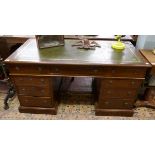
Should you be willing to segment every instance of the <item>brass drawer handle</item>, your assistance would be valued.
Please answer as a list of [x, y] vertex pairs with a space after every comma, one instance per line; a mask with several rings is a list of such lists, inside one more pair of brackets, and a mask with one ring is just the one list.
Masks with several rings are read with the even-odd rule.
[[105, 104], [108, 105], [110, 103], [106, 101]]
[[99, 71], [96, 69], [95, 68], [94, 73], [97, 73]]
[[55, 68], [55, 72], [59, 72], [59, 69], [57, 68]]
[[41, 82], [45, 81], [42, 77], [40, 80]]
[[109, 94], [111, 94], [111, 91], [106, 92]]
[[111, 80], [108, 82], [111, 84], [114, 82]]
[[21, 69], [19, 67], [15, 67], [15, 69], [19, 71]]
[[37, 68], [39, 69], [37, 70], [42, 71], [42, 68], [40, 67]]
[[22, 88], [22, 91], [25, 91], [25, 88]]
[[123, 104], [128, 105], [128, 103], [126, 102]]
[[115, 73], [117, 71], [113, 70], [112, 69], [112, 73]]
[[133, 86], [135, 83], [134, 81], [131, 82]]

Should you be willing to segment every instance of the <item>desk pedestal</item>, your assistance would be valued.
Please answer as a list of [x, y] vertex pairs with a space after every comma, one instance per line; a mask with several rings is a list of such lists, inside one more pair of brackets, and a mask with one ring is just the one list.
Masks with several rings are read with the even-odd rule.
[[19, 111], [22, 112], [27, 113], [46, 114], [53, 114], [53, 115], [57, 114], [58, 100], [59, 102], [58, 96], [59, 78], [55, 78], [40, 76], [24, 76], [18, 75], [20, 76], [13, 76], [12, 80], [14, 81], [16, 88], [20, 104]]
[[126, 116], [132, 116], [133, 114], [133, 106], [136, 99], [138, 90], [142, 82], [142, 80], [138, 79], [119, 79], [113, 78], [109, 78], [107, 79], [96, 79], [96, 81], [98, 89], [98, 101], [96, 105], [96, 115], [103, 115]]

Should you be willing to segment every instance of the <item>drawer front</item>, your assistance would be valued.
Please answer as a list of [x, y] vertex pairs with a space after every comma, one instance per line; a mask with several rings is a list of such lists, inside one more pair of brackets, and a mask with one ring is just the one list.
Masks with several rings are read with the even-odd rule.
[[145, 76], [146, 70], [145, 68], [132, 68], [126, 67], [122, 68], [120, 67], [116, 67], [98, 66], [52, 66], [50, 69], [50, 74], [67, 75], [81, 75], [96, 76], [113, 77], [128, 77], [143, 78]]
[[78, 76], [101, 76], [99, 75], [103, 76], [104, 74], [104, 67], [98, 66], [99, 67], [91, 66], [83, 66], [79, 65], [81, 66], [73, 65], [75, 66], [51, 66], [50, 69], [50, 73], [48, 74], [53, 75], [63, 75]]
[[102, 99], [107, 98], [135, 98], [137, 94], [137, 90], [133, 89], [127, 89], [129, 90], [125, 89], [118, 89], [120, 88], [116, 89], [107, 89], [103, 88], [100, 93], [100, 96]]
[[35, 87], [31, 86], [18, 86], [17, 89], [18, 94], [22, 95], [33, 96], [51, 96], [52, 95], [51, 88], [47, 87], [33, 86]]
[[104, 70], [104, 76], [107, 77], [131, 77], [140, 78], [144, 78], [144, 77], [146, 73], [146, 68], [142, 68], [138, 67], [140, 68], [136, 67], [137, 68], [133, 67], [135, 68], [131, 67], [133, 68], [125, 67], [121, 68], [123, 67], [105, 67]]
[[39, 97], [25, 96], [20, 95], [18, 96], [20, 103], [21, 106], [30, 107], [41, 107], [43, 108], [54, 107], [54, 105], [53, 101], [51, 97]]
[[132, 109], [133, 107], [134, 100], [132, 99], [110, 99], [112, 98], [108, 99], [108, 98], [103, 100], [99, 100], [99, 103], [96, 104], [96, 108], [100, 108], [103, 109], [101, 108], [106, 109]]
[[42, 86], [50, 86], [51, 84], [51, 78], [47, 77], [30, 77], [32, 76], [27, 77], [23, 76], [25, 77], [21, 76], [14, 76], [13, 79], [17, 87], [18, 86], [25, 86], [23, 85], [30, 86], [39, 86], [37, 85]]
[[49, 67], [45, 65], [41, 65], [37, 64], [38, 65], [34, 64], [36, 65], [32, 64], [34, 65], [29, 64], [25, 65], [26, 64], [21, 65], [15, 64], [13, 66], [12, 64], [9, 68], [10, 73], [15, 74], [33, 74], [31, 75], [36, 74], [48, 74], [49, 72]]
[[32, 74], [45, 75], [72, 75], [70, 76], [77, 75], [83, 75], [87, 76], [88, 75], [92, 76], [99, 75], [103, 75], [103, 67], [85, 66], [74, 65], [76, 66], [70, 65], [69, 66], [67, 65], [36, 65], [37, 64], [31, 65], [27, 65], [23, 64], [23, 65], [14, 64], [14, 65], [9, 66], [10, 73], [15, 74]]
[[100, 66], [95, 66], [89, 65], [91, 66], [75, 65], [49, 65], [41, 64], [43, 65], [35, 64], [30, 64], [24, 65], [26, 64], [21, 65], [16, 64], [9, 66], [10, 73], [15, 74], [35, 74], [54, 75], [62, 75], [81, 76], [95, 76], [114, 77], [129, 77], [142, 78], [144, 77], [146, 72], [146, 68], [134, 67], [131, 68], [127, 67], [118, 67]]
[[125, 88], [130, 89], [135, 88], [139, 88], [143, 80], [135, 79], [131, 80], [133, 79], [102, 79], [101, 84], [102, 88]]

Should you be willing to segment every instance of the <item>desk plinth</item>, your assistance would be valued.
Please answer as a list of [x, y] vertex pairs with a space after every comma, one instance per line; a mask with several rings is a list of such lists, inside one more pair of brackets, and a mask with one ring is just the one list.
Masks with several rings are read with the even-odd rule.
[[56, 114], [57, 112], [59, 95], [58, 93], [60, 81], [58, 77], [66, 76], [67, 77], [78, 77], [87, 76], [94, 77], [95, 81], [94, 89], [96, 93], [97, 102], [95, 106], [95, 111], [96, 115], [106, 115], [133, 116], [133, 105], [136, 99], [137, 93], [139, 88], [145, 77], [146, 72], [150, 65], [138, 51], [136, 52], [132, 44], [126, 41], [126, 49], [122, 53], [114, 51], [110, 46], [114, 43], [111, 41], [98, 41], [102, 48], [96, 48], [96, 50], [85, 50], [77, 49], [77, 47], [71, 47], [77, 40], [65, 40], [65, 47], [57, 47], [39, 50], [37, 48], [36, 42], [34, 39], [30, 39], [7, 59], [5, 61], [9, 69], [11, 77], [16, 87], [20, 103], [19, 112], [37, 113], [41, 113]]

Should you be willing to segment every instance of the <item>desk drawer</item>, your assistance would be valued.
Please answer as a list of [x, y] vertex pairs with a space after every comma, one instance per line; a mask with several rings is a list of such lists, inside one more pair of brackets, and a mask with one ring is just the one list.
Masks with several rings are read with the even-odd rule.
[[36, 74], [48, 74], [49, 72], [49, 67], [47, 65], [33, 64], [23, 64], [17, 65], [19, 64], [14, 64], [10, 66], [9, 69], [10, 73], [15, 74], [33, 74], [31, 75]]
[[96, 76], [113, 77], [129, 77], [140, 78], [144, 78], [146, 71], [146, 69], [144, 68], [139, 68], [119, 67], [100, 66], [99, 66], [51, 66], [50, 69], [50, 74], [65, 75], [75, 75], [92, 76]]
[[51, 78], [47, 77], [40, 77], [26, 76], [28, 77], [22, 76], [14, 76], [13, 79], [17, 87], [18, 86], [25, 86], [23, 85], [30, 86], [39, 86], [37, 85], [42, 86], [50, 86], [52, 82]]
[[101, 83], [102, 88], [107, 88], [105, 89], [109, 88], [107, 89], [112, 88], [125, 88], [123, 89], [127, 88], [125, 89], [139, 88], [143, 81], [144, 80], [134, 79], [103, 79], [102, 78]]
[[122, 67], [124, 68], [120, 67], [105, 67], [104, 70], [104, 76], [107, 77], [131, 77], [140, 78], [144, 78], [144, 77], [146, 73], [146, 68], [136, 67], [132, 68], [134, 67]]
[[127, 98], [135, 98], [137, 94], [137, 90], [135, 89], [102, 89], [100, 93], [100, 97], [101, 99], [108, 98], [122, 98], [120, 99]]
[[18, 96], [20, 103], [21, 106], [30, 107], [41, 107], [43, 108], [54, 107], [54, 105], [53, 101], [51, 97], [39, 97], [25, 96], [20, 95]]
[[99, 103], [97, 103], [96, 108], [107, 109], [132, 109], [133, 107], [134, 100], [132, 99], [110, 99], [112, 98], [108, 99], [108, 97], [106, 100], [106, 98], [103, 100], [99, 100]]
[[54, 64], [49, 65], [43, 64], [42, 65], [38, 64], [29, 64], [25, 65], [25, 64], [20, 65], [16, 64], [14, 64], [9, 67], [10, 73], [15, 74], [32, 74], [55, 75], [59, 75], [82, 76], [95, 76], [114, 77], [129, 77], [142, 78], [144, 77], [146, 72], [146, 68], [136, 67], [117, 67], [101, 66], [97, 66], [89, 65], [91, 66], [85, 65], [52, 65]]
[[53, 75], [64, 75], [68, 76], [66, 75], [75, 76], [100, 76], [104, 74], [104, 67], [87, 66], [75, 65], [74, 66], [70, 65], [71, 66], [51, 66], [50, 69], [50, 74]]
[[41, 97], [46, 96], [51, 96], [52, 94], [51, 88], [52, 89], [51, 87], [47, 87], [35, 86], [18, 86], [17, 89], [18, 94], [22, 95], [31, 96], [43, 96]]

